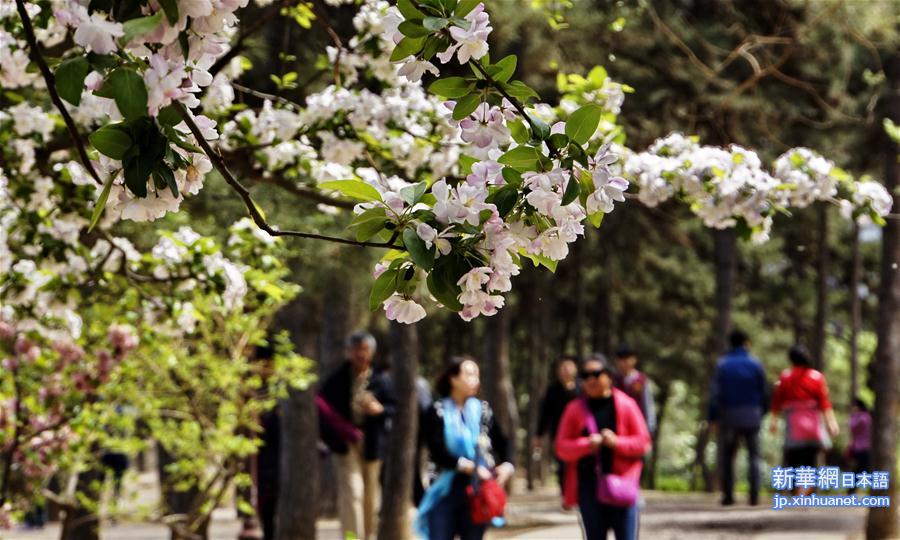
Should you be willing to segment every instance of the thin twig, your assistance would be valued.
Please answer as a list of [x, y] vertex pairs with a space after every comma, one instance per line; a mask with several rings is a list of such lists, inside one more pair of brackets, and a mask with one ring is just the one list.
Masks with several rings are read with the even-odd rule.
[[402, 246], [396, 246], [390, 243], [363, 242], [313, 233], [276, 229], [269, 225], [254, 202], [248, 189], [242, 185], [230, 171], [221, 156], [213, 150], [186, 108], [179, 104], [178, 105], [182, 118], [193, 134], [198, 144], [225, 180], [242, 199], [252, 219], [257, 226], [272, 236], [290, 236], [329, 241], [348, 245], [394, 249], [403, 249]]
[[42, 54], [23, 0], [16, 0], [17, 9], [23, 24], [23, 28], [31, 53], [31, 58], [38, 66], [44, 79], [47, 90], [53, 103], [62, 115], [64, 122], [75, 145], [83, 164], [98, 185], [103, 185], [103, 182], [91, 163], [77, 128], [56, 90], [54, 77]]

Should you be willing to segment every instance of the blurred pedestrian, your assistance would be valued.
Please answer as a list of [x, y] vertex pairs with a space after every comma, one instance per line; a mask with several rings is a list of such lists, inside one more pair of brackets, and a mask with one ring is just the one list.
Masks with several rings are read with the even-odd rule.
[[[869, 472], [871, 460], [871, 440], [872, 418], [867, 405], [862, 399], [856, 398], [852, 406], [849, 422], [850, 440], [848, 447], [848, 456], [852, 462], [854, 473]], [[855, 488], [851, 488], [849, 493], [855, 492]]]
[[608, 531], [612, 529], [617, 540], [635, 540], [638, 533], [638, 513], [639, 481], [643, 464], [642, 458], [650, 448], [651, 439], [639, 407], [633, 399], [613, 386], [613, 373], [602, 355], [596, 354], [584, 361], [581, 373], [582, 385], [582, 396], [567, 405], [561, 420], [555, 443], [556, 453], [566, 463], [564, 503], [567, 507], [579, 506], [584, 540], [606, 540]]
[[[785, 423], [784, 452], [784, 466], [797, 468], [803, 466], [816, 467], [819, 450], [831, 448], [831, 437], [838, 435], [839, 429], [829, 398], [826, 379], [822, 373], [812, 368], [812, 360], [806, 348], [798, 344], [789, 350], [789, 360], [792, 367], [783, 371], [773, 393], [772, 404], [772, 418], [770, 429], [773, 434], [777, 433], [779, 417], [783, 411]], [[811, 487], [807, 490], [797, 490], [805, 495], [811, 492]]]
[[734, 505], [734, 461], [741, 439], [746, 443], [749, 463], [749, 505], [757, 505], [760, 486], [759, 449], [759, 431], [763, 417], [768, 407], [766, 374], [759, 360], [750, 354], [750, 340], [747, 334], [737, 329], [729, 335], [730, 350], [719, 360], [712, 382], [709, 402], [708, 419], [711, 432], [718, 431], [718, 445], [723, 494], [722, 505]]
[[[542, 438], [547, 435], [552, 445], [555, 439], [561, 417], [568, 403], [577, 397], [578, 392], [577, 383], [578, 366], [576, 357], [570, 356], [561, 356], [557, 363], [556, 372], [556, 379], [548, 385], [540, 406], [540, 413], [537, 431], [532, 443], [533, 449], [540, 449], [542, 445]], [[563, 492], [564, 471], [564, 463], [556, 457], [556, 469], [559, 488], [561, 493]]]
[[[361, 540], [369, 540], [375, 537], [380, 499], [380, 473], [388, 432], [396, 407], [396, 399], [389, 375], [385, 370], [374, 375], [371, 365], [376, 348], [375, 337], [361, 330], [347, 338], [347, 361], [327, 378], [320, 392], [319, 409], [325, 412], [321, 424], [322, 438], [337, 458], [336, 463], [339, 519], [343, 537], [352, 535]], [[347, 435], [355, 431], [354, 426], [363, 437]]]
[[649, 377], [643, 372], [637, 369], [638, 359], [636, 351], [626, 344], [621, 344], [616, 351], [616, 362], [617, 370], [614, 376], [614, 386], [628, 395], [637, 402], [646, 422], [648, 429], [652, 436], [656, 429], [656, 417]]
[[483, 486], [489, 482], [502, 485], [510, 479], [514, 471], [507, 438], [495, 421], [490, 406], [476, 397], [480, 387], [479, 365], [470, 357], [455, 357], [436, 381], [436, 398], [423, 424], [425, 440], [432, 459], [438, 470], [438, 476], [428, 488], [418, 509], [416, 527], [417, 533], [429, 540], [480, 540], [484, 535], [488, 524], [473, 521], [469, 504], [470, 487]]

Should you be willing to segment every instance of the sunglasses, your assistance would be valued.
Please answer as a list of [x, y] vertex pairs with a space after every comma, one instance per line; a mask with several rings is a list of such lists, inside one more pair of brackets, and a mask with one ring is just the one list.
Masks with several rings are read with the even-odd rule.
[[602, 374], [606, 373], [606, 370], [595, 370], [591, 371], [582, 371], [580, 376], [584, 379], [594, 378], [598, 378]]

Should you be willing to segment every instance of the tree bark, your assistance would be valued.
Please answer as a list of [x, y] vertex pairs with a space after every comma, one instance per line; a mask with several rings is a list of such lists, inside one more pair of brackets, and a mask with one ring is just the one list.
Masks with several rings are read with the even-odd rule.
[[[532, 268], [526, 268], [525, 271], [531, 281], [530, 294], [521, 294], [523, 314], [528, 318], [528, 331], [526, 336], [528, 385], [529, 398], [527, 410], [527, 441], [532, 441], [536, 435], [539, 419], [541, 402], [546, 385], [547, 371], [545, 351], [546, 335], [544, 324], [545, 318], [542, 310], [547, 307], [543, 301], [544, 277], [542, 273]], [[526, 470], [527, 490], [534, 490], [536, 480], [544, 481], [542, 464], [545, 459], [535, 460], [530, 453], [527, 457]], [[553, 454], [553, 442], [549, 441], [549, 453]]]
[[388, 459], [384, 460], [382, 500], [380, 514], [378, 536], [378, 540], [391, 540], [405, 538], [411, 538], [409, 512], [412, 499], [412, 488], [414, 468], [409, 465], [414, 462], [416, 453], [418, 422], [418, 405], [415, 385], [419, 361], [419, 350], [416, 326], [392, 322], [390, 326], [389, 334], [393, 384], [397, 395], [398, 403], [392, 426], [387, 451]]
[[[316, 522], [320, 508], [319, 485], [320, 456], [317, 448], [318, 434], [318, 420], [314, 402], [314, 391], [311, 387], [304, 391], [292, 390], [281, 404], [280, 471], [278, 501], [276, 511], [275, 536], [277, 540], [314, 540], [316, 536]], [[311, 317], [309, 308], [302, 299], [296, 299], [278, 313], [275, 327], [288, 331], [295, 349], [305, 356], [316, 357], [316, 331], [310, 328]]]
[[850, 314], [851, 318], [850, 331], [850, 361], [851, 367], [850, 404], [858, 397], [859, 383], [859, 362], [858, 339], [861, 326], [861, 301], [859, 293], [861, 274], [861, 261], [859, 231], [859, 224], [855, 220], [853, 224], [851, 247], [852, 251], [851, 262], [851, 271], [849, 288], [850, 298]]
[[[890, 218], [883, 231], [882, 246], [881, 276], [877, 328], [878, 345], [873, 370], [872, 386], [875, 393], [872, 436], [873, 460], [873, 469], [890, 473], [890, 489], [873, 491], [871, 495], [890, 495], [893, 503], [888, 508], [871, 508], [868, 515], [866, 537], [870, 540], [900, 537], [900, 515], [897, 502], [899, 493], [897, 477], [898, 417], [900, 413], [900, 302], [900, 221]], [[886, 116], [896, 123], [900, 123], [900, 53], [892, 50], [884, 63], [887, 77]], [[885, 187], [893, 194], [893, 212], [900, 208], [900, 168], [898, 146], [895, 142], [886, 141]]]
[[669, 399], [671, 395], [671, 382], [667, 382], [660, 386], [660, 392], [657, 398], [657, 413], [656, 417], [657, 421], [656, 428], [652, 435], [652, 452], [647, 475], [645, 475], [645, 487], [648, 489], [656, 489], [656, 476], [659, 455], [658, 444], [662, 425], [666, 415]]
[[[168, 466], [176, 460], [165, 450], [161, 444], [157, 444], [157, 465], [161, 488], [165, 515], [173, 515], [184, 514], [190, 520], [193, 505], [200, 492], [195, 486], [183, 491], [174, 490], [173, 481], [169, 479]], [[186, 536], [180, 533], [188, 524], [184, 523], [183, 527], [170, 527], [170, 540], [180, 540]], [[208, 538], [208, 520], [199, 526], [197, 531], [190, 531], [204, 538]]]
[[[100, 540], [100, 518], [98, 514], [76, 503], [76, 507], [66, 510], [60, 534], [60, 540]], [[80, 493], [91, 501], [99, 503], [100, 497], [99, 487], [102, 483], [104, 477], [103, 473], [99, 467], [92, 467], [80, 473], [76, 485], [76, 493]]]
[[[716, 313], [711, 341], [713, 354], [709, 357], [707, 373], [713, 373], [717, 359], [727, 348], [728, 333], [731, 329], [731, 318], [737, 258], [737, 237], [734, 229], [714, 230], [715, 286], [715, 305]], [[705, 460], [706, 449], [709, 439], [708, 426], [704, 423], [697, 441], [695, 459], [703, 478], [704, 489], [709, 492], [714, 491], [717, 483], [715, 469], [709, 467]], [[701, 402], [700, 418], [705, 418], [708, 402], [708, 393]]]
[[484, 397], [492, 407], [495, 418], [508, 438], [513, 458], [516, 462], [517, 451], [516, 436], [519, 424], [519, 418], [517, 404], [510, 374], [509, 351], [509, 321], [508, 310], [500, 310], [497, 314], [486, 319], [484, 357], [481, 362], [482, 370], [482, 389]]
[[815, 368], [823, 372], [826, 364], [827, 322], [829, 308], [828, 303], [828, 274], [830, 263], [830, 257], [828, 241], [828, 213], [826, 203], [820, 203], [818, 207], [817, 238], [817, 258], [816, 262], [817, 270], [817, 287], [815, 324], [811, 352]]

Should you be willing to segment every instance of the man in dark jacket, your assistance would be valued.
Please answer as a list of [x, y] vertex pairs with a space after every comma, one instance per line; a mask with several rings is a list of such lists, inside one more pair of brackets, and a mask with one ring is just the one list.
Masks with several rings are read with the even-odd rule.
[[320, 395], [345, 423], [357, 427], [362, 434], [362, 440], [347, 440], [344, 429], [338, 429], [327, 422], [320, 422], [323, 440], [336, 456], [338, 488], [338, 509], [343, 537], [351, 535], [361, 540], [374, 538], [377, 527], [376, 521], [380, 497], [380, 472], [384, 451], [396, 406], [396, 397], [388, 371], [372, 374], [371, 363], [376, 347], [375, 338], [366, 332], [356, 332], [347, 339], [347, 361], [325, 380]]
[[[541, 438], [546, 434], [552, 445], [555, 438], [558, 426], [564, 410], [568, 403], [577, 396], [577, 388], [576, 379], [578, 371], [578, 360], [571, 356], [561, 356], [557, 363], [556, 379], [548, 387], [541, 403], [540, 413], [536, 436], [533, 442], [534, 448], [540, 448], [542, 443]], [[557, 459], [557, 477], [560, 491], [563, 487], [564, 467], [561, 461]]]
[[748, 336], [740, 330], [734, 330], [729, 337], [731, 350], [720, 359], [712, 382], [708, 418], [711, 430], [719, 430], [719, 457], [722, 474], [723, 505], [734, 505], [734, 458], [741, 438], [746, 442], [749, 462], [750, 505], [757, 505], [760, 482], [759, 471], [759, 431], [762, 419], [768, 408], [767, 385], [764, 369], [759, 360], [752, 356], [749, 351], [750, 342]]

